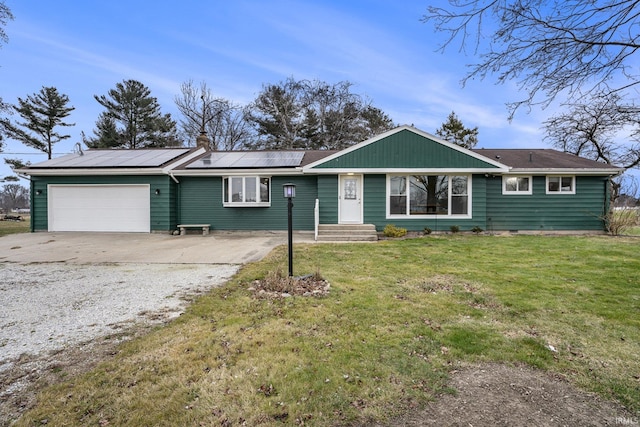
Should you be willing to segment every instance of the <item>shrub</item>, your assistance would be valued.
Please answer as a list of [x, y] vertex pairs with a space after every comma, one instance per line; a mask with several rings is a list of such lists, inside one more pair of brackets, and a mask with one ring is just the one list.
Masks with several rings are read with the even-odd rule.
[[478, 234], [482, 233], [484, 231], [481, 227], [477, 226], [475, 226], [470, 230], [477, 235]]
[[428, 235], [432, 233], [432, 229], [428, 227], [425, 227], [424, 230], [424, 234]]
[[633, 208], [624, 208], [616, 210], [610, 212], [603, 218], [607, 226], [607, 231], [612, 235], [617, 236], [625, 233], [625, 232], [639, 224], [639, 217], [638, 210]]
[[456, 225], [452, 225], [451, 227], [450, 225], [450, 231], [453, 233], [458, 233], [460, 231], [460, 227]]
[[396, 227], [395, 225], [391, 224], [387, 224], [384, 229], [383, 233], [385, 237], [401, 237], [406, 235], [407, 234], [407, 230], [406, 228]]

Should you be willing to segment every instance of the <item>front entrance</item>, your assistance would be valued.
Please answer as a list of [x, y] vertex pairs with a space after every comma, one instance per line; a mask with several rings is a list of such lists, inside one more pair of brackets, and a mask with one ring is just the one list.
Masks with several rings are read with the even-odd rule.
[[362, 224], [363, 220], [362, 215], [362, 175], [341, 175], [339, 178], [339, 224]]

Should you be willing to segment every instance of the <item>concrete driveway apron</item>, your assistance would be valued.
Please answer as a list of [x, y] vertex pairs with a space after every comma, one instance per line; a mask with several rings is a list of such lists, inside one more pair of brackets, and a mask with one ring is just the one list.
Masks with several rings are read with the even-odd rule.
[[[260, 260], [275, 247], [287, 242], [286, 232], [215, 232], [207, 236], [192, 234], [184, 236], [176, 236], [165, 234], [113, 233], [86, 233], [66, 232], [64, 233], [34, 233], [9, 235], [0, 238], [0, 262], [30, 263], [49, 262], [59, 262], [85, 264], [90, 263], [158, 263], [169, 264], [174, 263], [197, 264], [242, 264]], [[313, 234], [295, 233], [293, 243], [313, 242]]]

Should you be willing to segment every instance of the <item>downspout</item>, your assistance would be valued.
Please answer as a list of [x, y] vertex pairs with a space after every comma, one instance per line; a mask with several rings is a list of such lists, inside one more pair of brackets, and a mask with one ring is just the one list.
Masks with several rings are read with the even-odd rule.
[[35, 195], [34, 197], [35, 190], [35, 186], [34, 182], [30, 180], [30, 231], [32, 234], [35, 230], [34, 224], [34, 220], [35, 214], [34, 216]]
[[181, 198], [181, 188], [179, 180], [174, 176], [172, 172], [167, 172], [167, 173], [173, 181], [177, 184], [176, 187], [177, 187], [175, 203], [176, 209], [176, 224], [180, 224], [181, 222], [181, 202], [180, 204]]

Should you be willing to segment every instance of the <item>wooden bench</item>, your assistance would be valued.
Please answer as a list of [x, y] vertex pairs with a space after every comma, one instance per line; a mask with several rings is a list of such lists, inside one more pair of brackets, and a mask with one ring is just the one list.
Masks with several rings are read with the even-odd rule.
[[180, 231], [180, 235], [185, 235], [186, 233], [186, 229], [191, 228], [201, 228], [202, 230], [202, 235], [205, 236], [209, 234], [210, 228], [210, 224], [180, 224], [176, 227], [178, 227]]

